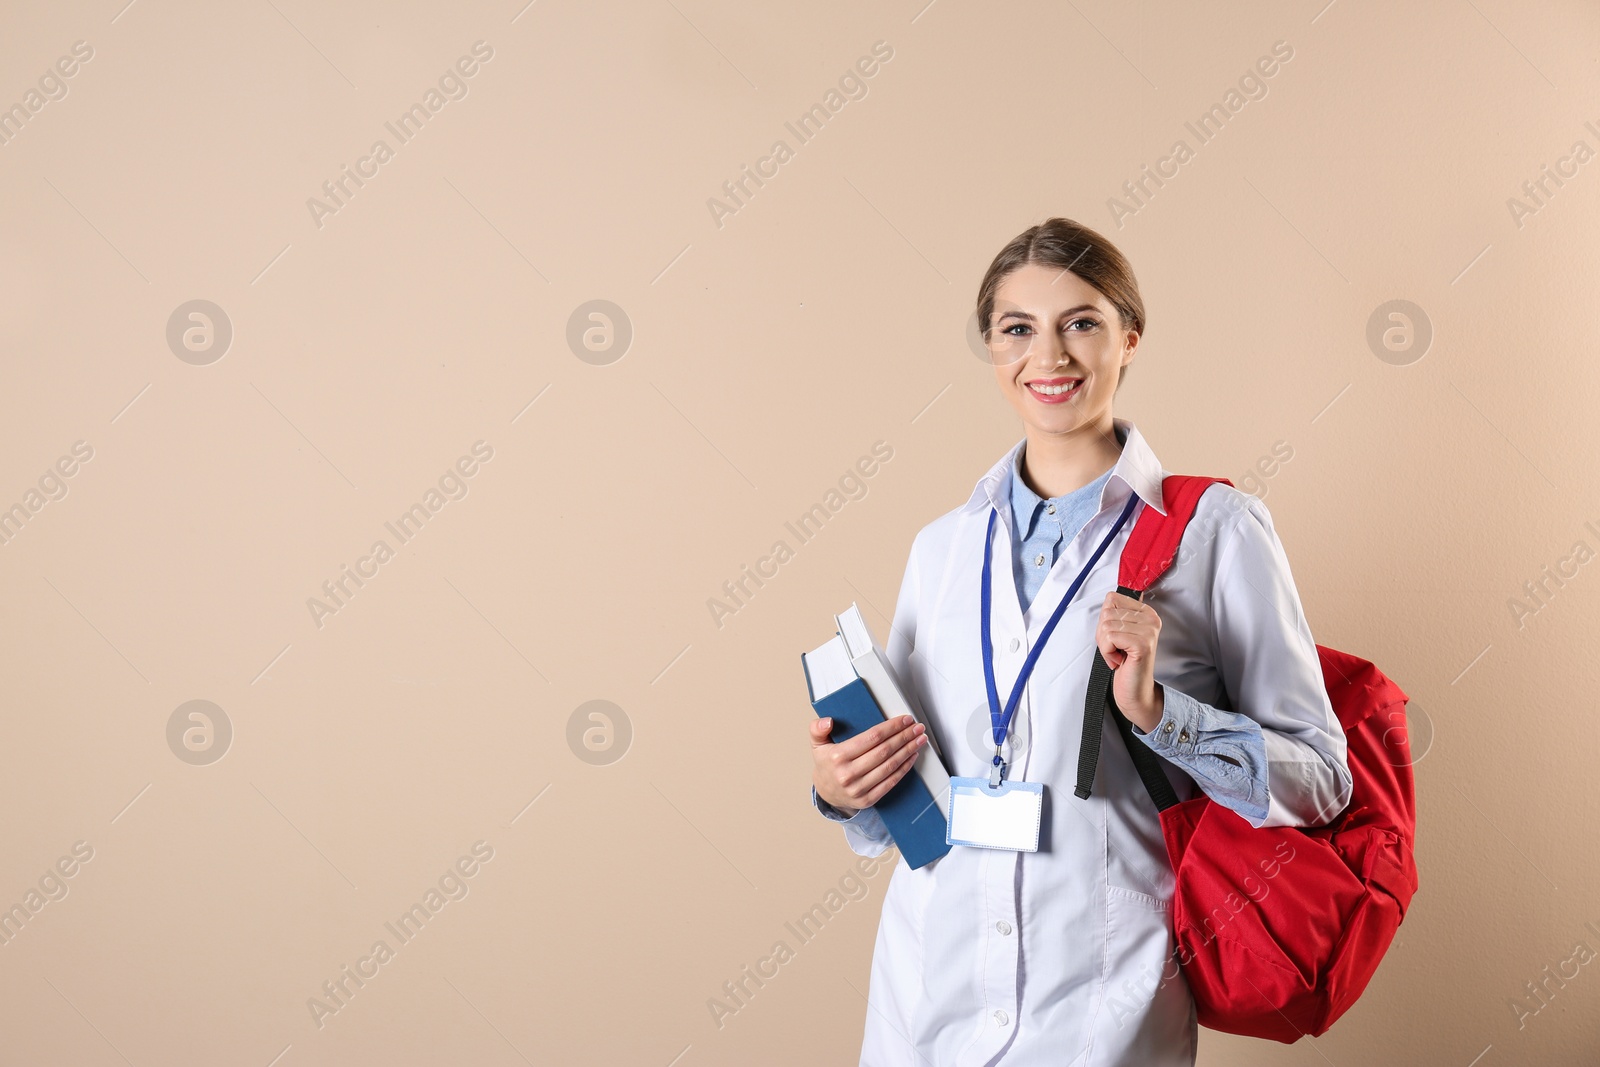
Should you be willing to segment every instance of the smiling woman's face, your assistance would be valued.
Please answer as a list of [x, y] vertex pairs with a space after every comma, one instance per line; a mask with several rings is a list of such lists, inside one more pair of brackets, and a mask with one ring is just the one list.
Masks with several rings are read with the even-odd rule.
[[1002, 346], [1001, 359], [1009, 355], [1022, 356], [1012, 363], [995, 362], [998, 385], [1028, 428], [1052, 435], [1070, 433], [1090, 426], [1109, 430], [1112, 404], [1122, 366], [1132, 361], [1139, 334], [1122, 328], [1120, 317], [1107, 298], [1077, 275], [1053, 266], [1027, 264], [1006, 275], [997, 289], [992, 322], [991, 349]]

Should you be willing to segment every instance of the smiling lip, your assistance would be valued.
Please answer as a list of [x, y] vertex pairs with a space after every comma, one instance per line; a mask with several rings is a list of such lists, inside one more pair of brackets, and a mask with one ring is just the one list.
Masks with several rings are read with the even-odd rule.
[[[1066, 378], [1053, 378], [1035, 379], [1025, 383], [1031, 396], [1041, 403], [1052, 404], [1063, 403], [1074, 397], [1083, 380], [1079, 378]], [[1054, 395], [1040, 392], [1038, 387], [1048, 387], [1053, 389], [1062, 386], [1071, 386], [1067, 390]]]

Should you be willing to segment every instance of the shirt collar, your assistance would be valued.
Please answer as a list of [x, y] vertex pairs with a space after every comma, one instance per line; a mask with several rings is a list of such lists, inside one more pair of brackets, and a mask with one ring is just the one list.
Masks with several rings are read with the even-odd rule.
[[[1162, 515], [1166, 514], [1162, 494], [1162, 482], [1166, 472], [1146, 441], [1132, 422], [1114, 417], [1113, 425], [1124, 437], [1121, 454], [1101, 492], [1100, 510], [1124, 504], [1131, 492]], [[1020, 441], [979, 480], [971, 496], [960, 511], [978, 512], [990, 506], [1009, 514], [1013, 476], [1026, 439]]]
[[1010, 502], [1016, 526], [1017, 541], [1026, 540], [1031, 534], [1032, 528], [1040, 507], [1044, 501], [1026, 483], [1020, 475], [1020, 465], [1026, 448], [1016, 448], [1010, 454], [1011, 459]]
[[1103, 472], [1083, 488], [1051, 498], [1047, 501], [1032, 490], [1021, 475], [1021, 468], [1025, 453], [1025, 444], [1022, 449], [1012, 452], [1012, 472], [1009, 497], [1018, 540], [1023, 541], [1031, 537], [1047, 503], [1056, 511], [1070, 499], [1077, 506], [1086, 499], [1086, 491], [1092, 487], [1101, 491], [1111, 471]]

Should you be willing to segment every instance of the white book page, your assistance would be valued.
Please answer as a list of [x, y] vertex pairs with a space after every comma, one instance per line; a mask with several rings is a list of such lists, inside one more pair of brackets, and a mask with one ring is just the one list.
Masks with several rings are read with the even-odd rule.
[[841, 689], [857, 678], [848, 650], [842, 638], [837, 635], [814, 651], [804, 654], [804, 665], [810, 682], [812, 699], [819, 700]]

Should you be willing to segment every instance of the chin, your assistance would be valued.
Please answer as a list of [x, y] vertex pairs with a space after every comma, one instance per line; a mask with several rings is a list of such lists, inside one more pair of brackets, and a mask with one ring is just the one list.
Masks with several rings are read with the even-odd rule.
[[1086, 424], [1087, 420], [1077, 412], [1047, 416], [1042, 418], [1037, 416], [1023, 420], [1035, 429], [1047, 433], [1065, 433], [1077, 429]]

